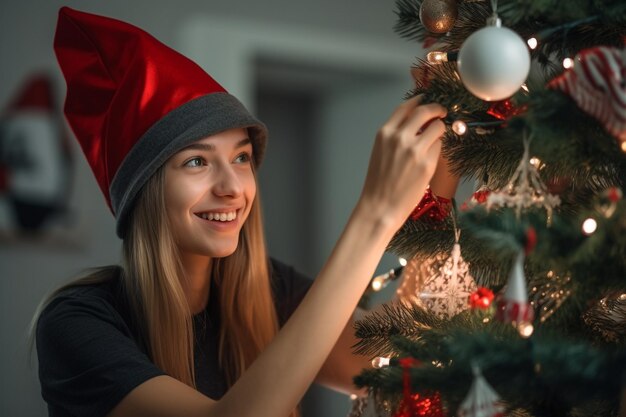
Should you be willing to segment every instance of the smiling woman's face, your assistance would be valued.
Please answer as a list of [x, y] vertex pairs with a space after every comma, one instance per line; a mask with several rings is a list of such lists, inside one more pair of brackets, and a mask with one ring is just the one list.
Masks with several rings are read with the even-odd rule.
[[253, 148], [246, 129], [231, 129], [200, 140], [184, 148], [169, 159], [165, 165], [165, 202], [170, 225], [181, 254], [204, 255], [212, 258], [228, 256], [234, 252], [238, 244], [240, 231], [250, 212], [256, 193], [256, 183], [252, 163]]

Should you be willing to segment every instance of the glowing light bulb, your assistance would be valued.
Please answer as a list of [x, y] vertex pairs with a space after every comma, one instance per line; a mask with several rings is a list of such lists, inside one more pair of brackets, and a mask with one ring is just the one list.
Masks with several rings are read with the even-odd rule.
[[390, 358], [388, 357], [377, 357], [372, 360], [372, 366], [377, 369], [380, 369], [389, 366], [390, 362]]
[[529, 92], [529, 87], [528, 89], [527, 83], [526, 85], [525, 83], [521, 85], [521, 87], [524, 91]]
[[538, 43], [537, 39], [533, 37], [533, 38], [528, 39], [527, 42], [528, 46], [533, 50], [537, 47]]
[[433, 51], [428, 53], [426, 57], [428, 62], [432, 64], [439, 64], [443, 62], [447, 62], [448, 61], [448, 57], [446, 52], [438, 51]]
[[385, 285], [385, 277], [381, 275], [380, 275], [378, 276], [377, 276], [372, 280], [371, 287], [373, 291], [380, 291]]
[[593, 234], [596, 230], [597, 228], [597, 224], [596, 220], [592, 218], [589, 218], [584, 221], [582, 226], [582, 230], [585, 235], [589, 235]]
[[621, 143], [621, 150], [624, 152], [626, 152], [626, 141], [625, 141]]
[[572, 68], [574, 64], [574, 60], [568, 57], [563, 60], [563, 67], [567, 69]]
[[523, 322], [524, 323], [520, 323], [517, 327], [517, 329], [519, 333], [523, 338], [527, 338], [531, 336], [532, 335], [534, 331], [534, 327], [531, 323]]
[[536, 167], [538, 167], [541, 163], [540, 159], [536, 158], [537, 157], [532, 157], [529, 162], [530, 162], [530, 164]]
[[407, 265], [407, 260], [405, 258], [401, 257], [400, 256], [399, 261], [400, 265], [404, 267], [405, 266]]
[[452, 130], [458, 135], [464, 135], [467, 131], [467, 126], [465, 122], [461, 120], [455, 120], [452, 124]]

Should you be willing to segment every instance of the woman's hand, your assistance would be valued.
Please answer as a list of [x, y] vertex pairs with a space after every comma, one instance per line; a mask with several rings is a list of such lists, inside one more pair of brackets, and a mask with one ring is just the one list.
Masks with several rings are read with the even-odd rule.
[[440, 139], [445, 130], [445, 125], [440, 119], [446, 116], [447, 110], [436, 103], [419, 105], [419, 97], [408, 100], [397, 108], [386, 123], [382, 126], [377, 135], [370, 159], [368, 171], [358, 206], [366, 212], [384, 219], [385, 223], [397, 230], [404, 222], [417, 203], [420, 201], [436, 167], [441, 148]]

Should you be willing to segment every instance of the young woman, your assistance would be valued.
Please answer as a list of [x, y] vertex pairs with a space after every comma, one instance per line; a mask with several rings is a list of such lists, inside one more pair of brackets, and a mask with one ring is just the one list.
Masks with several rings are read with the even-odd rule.
[[118, 235], [123, 239], [123, 265], [101, 268], [55, 292], [43, 305], [36, 332], [42, 394], [52, 416], [289, 416], [314, 380], [347, 392], [354, 391], [351, 378], [369, 364], [367, 358], [352, 356], [351, 316], [387, 245], [422, 196], [437, 166], [446, 110], [437, 104], [420, 105], [417, 97], [400, 105], [378, 132], [361, 195], [331, 255], [311, 286], [289, 267], [268, 259], [265, 250], [255, 173], [263, 157], [266, 128], [198, 66], [134, 26], [115, 20], [64, 8], [60, 11], [54, 49], [67, 82], [65, 114], [116, 218]]

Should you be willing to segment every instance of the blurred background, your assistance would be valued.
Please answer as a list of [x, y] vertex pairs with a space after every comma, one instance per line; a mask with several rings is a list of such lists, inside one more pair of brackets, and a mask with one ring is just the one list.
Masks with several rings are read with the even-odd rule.
[[[260, 174], [269, 253], [314, 278], [331, 249], [360, 193], [375, 132], [411, 87], [410, 65], [422, 52], [419, 47], [400, 39], [392, 30], [395, 19], [393, 0], [270, 0], [190, 0], [77, 1], [37, 0], [0, 2], [0, 199], [0, 416], [47, 416], [47, 410], [39, 391], [35, 359], [30, 365], [27, 336], [31, 318], [42, 296], [88, 267], [118, 263], [121, 244], [114, 232], [114, 222], [85, 159], [61, 115], [65, 85], [53, 54], [52, 43], [58, 9], [63, 5], [124, 20], [145, 29], [166, 44], [192, 58], [270, 127], [268, 155]], [[346, 416], [350, 403], [348, 397], [314, 386], [303, 400], [304, 416]], [[378, 272], [397, 266], [397, 258], [385, 255]], [[374, 304], [393, 295], [392, 286], [373, 300]]]

